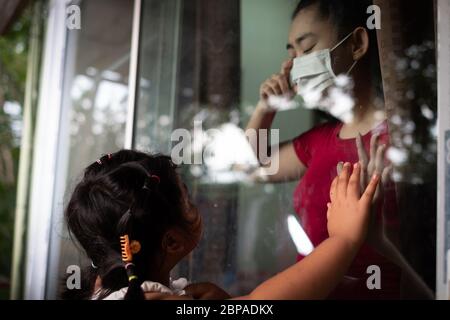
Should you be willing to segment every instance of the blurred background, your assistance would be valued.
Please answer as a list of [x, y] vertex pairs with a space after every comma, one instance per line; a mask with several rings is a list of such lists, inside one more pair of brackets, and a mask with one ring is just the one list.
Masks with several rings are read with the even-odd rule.
[[[298, 0], [133, 0], [34, 0], [0, 0], [0, 299], [58, 299], [61, 281], [69, 265], [85, 265], [89, 262], [72, 243], [64, 226], [63, 211], [68, 195], [80, 177], [82, 169], [102, 155], [125, 147], [154, 152], [170, 153], [173, 143], [169, 137], [175, 128], [184, 128], [192, 132], [194, 120], [202, 121], [204, 130], [230, 124], [240, 129], [245, 126], [258, 100], [259, 86], [268, 77], [279, 70], [287, 55], [285, 49], [291, 14]], [[437, 177], [438, 149], [444, 153], [443, 126], [437, 127], [438, 120], [447, 124], [448, 104], [441, 107], [446, 115], [438, 117], [437, 30], [445, 30], [449, 6], [443, 1], [429, 1], [416, 4], [400, 0], [377, 0], [383, 14], [383, 28], [377, 32], [384, 92], [392, 135], [401, 218], [401, 252], [423, 283], [439, 298], [447, 298], [445, 254], [450, 247], [444, 206], [438, 208]], [[297, 183], [253, 185], [227, 174], [227, 163], [214, 166], [186, 165], [182, 172], [203, 215], [205, 235], [198, 249], [177, 267], [175, 272], [194, 281], [209, 280], [223, 286], [232, 294], [246, 293], [257, 284], [294, 262], [297, 253], [310, 250], [310, 242], [294, 233], [301, 229], [292, 205], [292, 193]], [[280, 141], [290, 140], [326, 119], [323, 114], [301, 108], [277, 113], [273, 127], [280, 129]], [[448, 62], [450, 45], [446, 47], [447, 32], [441, 54]], [[75, 17], [79, 8], [80, 29], [71, 19]], [[414, 22], [413, 16], [421, 16], [421, 23]], [[438, 12], [445, 18], [438, 23]]]

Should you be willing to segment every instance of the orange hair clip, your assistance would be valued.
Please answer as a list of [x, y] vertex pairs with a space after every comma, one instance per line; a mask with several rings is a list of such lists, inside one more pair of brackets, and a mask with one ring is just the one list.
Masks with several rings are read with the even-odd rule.
[[120, 237], [121, 250], [122, 254], [122, 261], [127, 262], [131, 262], [134, 254], [138, 253], [141, 249], [141, 245], [138, 241], [134, 240], [130, 242], [128, 234]]
[[132, 255], [130, 247], [130, 243], [128, 235], [125, 235], [120, 237], [120, 241], [122, 257], [122, 261], [127, 262], [131, 262], [132, 260]]

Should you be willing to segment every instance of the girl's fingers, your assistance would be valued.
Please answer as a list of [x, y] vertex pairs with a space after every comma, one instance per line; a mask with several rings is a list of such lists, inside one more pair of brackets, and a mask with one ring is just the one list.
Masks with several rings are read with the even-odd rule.
[[330, 198], [331, 202], [334, 202], [336, 198], [337, 189], [337, 185], [338, 177], [337, 175], [333, 180], [331, 185], [330, 188]]
[[342, 170], [341, 174], [339, 176], [337, 184], [337, 197], [343, 196], [345, 197], [347, 193], [347, 190], [350, 173], [349, 174], [350, 169], [350, 165], [349, 163], [345, 163]]
[[355, 199], [359, 199], [360, 195], [360, 172], [361, 168], [359, 163], [355, 163], [353, 167], [353, 171], [350, 177], [347, 190], [347, 196], [351, 196]]
[[374, 196], [380, 179], [380, 175], [378, 174], [374, 174], [371, 179], [362, 196], [361, 197], [360, 201], [362, 205], [368, 208], [369, 207]]
[[337, 165], [337, 175], [339, 176], [342, 170], [344, 164], [343, 162], [339, 162]]
[[327, 209], [328, 207], [327, 214], [327, 220], [329, 220], [330, 211], [331, 207], [331, 203], [327, 203]]

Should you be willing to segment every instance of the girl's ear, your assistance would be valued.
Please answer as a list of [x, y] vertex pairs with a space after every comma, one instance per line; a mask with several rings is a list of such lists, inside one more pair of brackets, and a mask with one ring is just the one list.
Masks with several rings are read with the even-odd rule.
[[[369, 38], [368, 33], [366, 29], [362, 27], [359, 27], [354, 30], [352, 37], [352, 42], [353, 44], [352, 48], [353, 60], [355, 61], [359, 60], [364, 56], [365, 56], [369, 48]], [[378, 45], [376, 44], [371, 44], [374, 45]]]
[[169, 254], [180, 254], [184, 253], [185, 247], [185, 239], [181, 231], [174, 228], [172, 228], [165, 233], [163, 237], [162, 244], [163, 251]]

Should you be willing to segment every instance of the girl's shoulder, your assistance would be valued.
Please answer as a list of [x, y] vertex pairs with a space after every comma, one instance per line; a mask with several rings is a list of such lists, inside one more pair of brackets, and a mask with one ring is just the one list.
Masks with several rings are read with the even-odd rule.
[[[151, 281], [145, 281], [140, 285], [144, 293], [149, 292], [160, 293], [180, 296], [185, 294], [184, 288], [188, 285], [188, 281], [184, 278], [179, 278], [181, 279], [171, 281], [170, 288], [160, 283]], [[113, 292], [102, 300], [123, 300], [127, 292], [128, 288], [129, 287], [125, 287]], [[93, 295], [92, 300], [97, 300], [99, 296], [99, 292]]]

